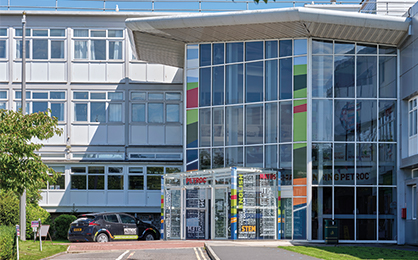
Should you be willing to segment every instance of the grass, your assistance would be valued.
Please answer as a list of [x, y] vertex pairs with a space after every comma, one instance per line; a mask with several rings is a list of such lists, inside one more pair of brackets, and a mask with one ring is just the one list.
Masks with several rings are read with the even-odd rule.
[[33, 240], [29, 240], [25, 241], [19, 241], [19, 254], [21, 260], [33, 260], [42, 259], [56, 254], [67, 250], [68, 245], [61, 245], [61, 243], [68, 243], [68, 240], [61, 240], [50, 242], [52, 241], [44, 241], [42, 244], [42, 253], [40, 250], [40, 243], [38, 239], [35, 243]]
[[280, 246], [279, 248], [314, 257], [327, 260], [341, 260], [366, 259], [388, 259], [392, 260], [397, 259], [418, 259], [418, 251], [414, 251], [398, 250], [388, 248], [376, 247], [354, 246], [326, 246], [322, 247], [306, 246]]

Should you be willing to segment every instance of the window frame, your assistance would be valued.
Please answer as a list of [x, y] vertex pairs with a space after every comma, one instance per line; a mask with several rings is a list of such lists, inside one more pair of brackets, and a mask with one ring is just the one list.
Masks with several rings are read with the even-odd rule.
[[0, 35], [0, 42], [5, 42], [4, 50], [5, 54], [5, 56], [3, 57], [0, 56], [0, 60], [8, 60], [9, 56], [9, 30], [8, 28], [0, 27], [0, 31], [1, 29], [5, 29], [6, 33], [4, 36]]
[[[418, 96], [416, 96], [408, 100], [408, 137], [411, 138], [416, 137], [418, 134]], [[413, 123], [414, 113], [415, 115], [415, 126], [413, 126], [414, 122]], [[411, 133], [411, 130], [415, 130], [415, 133]]]

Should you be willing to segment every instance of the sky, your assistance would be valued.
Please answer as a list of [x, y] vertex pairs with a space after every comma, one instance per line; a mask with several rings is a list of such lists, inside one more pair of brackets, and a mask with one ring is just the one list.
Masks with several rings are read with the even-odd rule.
[[[80, 10], [91, 11], [92, 7], [96, 11], [103, 11], [104, 0], [0, 0], [0, 10], [7, 10], [8, 3], [15, 8], [10, 9], [12, 10], [54, 10], [57, 1], [59, 7], [64, 7], [67, 9], [58, 9], [61, 10]], [[202, 0], [201, 8], [204, 12], [244, 10], [248, 8], [249, 10], [274, 8], [293, 7], [293, 1], [287, 0], [277, 1], [269, 0], [268, 5], [261, 1], [258, 5], [251, 0]], [[198, 0], [155, 0], [154, 7], [155, 11], [172, 12], [196, 12], [200, 9]], [[152, 5], [151, 0], [106, 0], [105, 5], [107, 11], [115, 11], [117, 5], [120, 11], [151, 11]], [[305, 0], [294, 0], [296, 6], [303, 6], [304, 3], [310, 3], [313, 1]], [[361, 0], [336, 0], [340, 3], [359, 3]], [[323, 0], [314, 2], [317, 4], [329, 3], [329, 0]], [[49, 9], [44, 7], [50, 7]]]

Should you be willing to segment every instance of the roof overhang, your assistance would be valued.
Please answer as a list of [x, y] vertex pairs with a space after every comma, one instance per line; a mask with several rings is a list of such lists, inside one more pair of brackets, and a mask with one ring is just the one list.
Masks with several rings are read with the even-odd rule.
[[300, 8], [289, 8], [247, 11], [201, 14], [178, 15], [162, 17], [144, 18], [131, 18], [126, 20], [126, 25], [132, 32], [134, 47], [138, 59], [163, 64], [179, 67], [184, 67], [184, 45], [192, 43], [254, 40], [308, 37], [314, 37], [393, 45], [398, 45], [407, 33], [410, 19], [405, 17], [397, 17], [330, 10], [326, 10], [298, 7]]

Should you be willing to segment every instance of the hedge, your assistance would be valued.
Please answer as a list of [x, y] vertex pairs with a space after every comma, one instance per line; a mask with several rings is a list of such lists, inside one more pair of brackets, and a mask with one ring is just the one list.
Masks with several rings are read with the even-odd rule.
[[11, 226], [0, 226], [0, 260], [5, 260], [16, 259], [16, 254], [17, 250], [16, 243], [16, 231], [15, 227]]
[[62, 214], [54, 220], [54, 231], [56, 238], [63, 239], [67, 239], [68, 230], [72, 222], [78, 218], [73, 215], [63, 214]]

